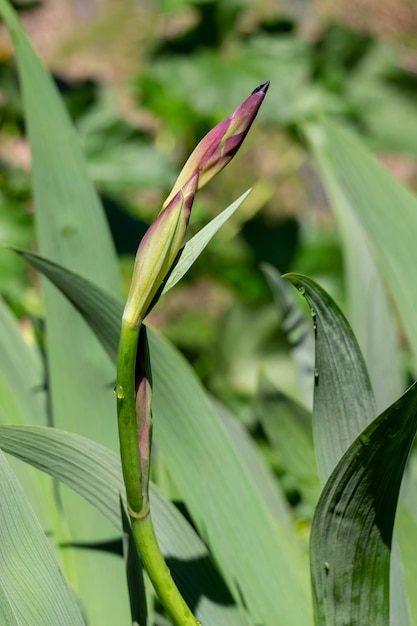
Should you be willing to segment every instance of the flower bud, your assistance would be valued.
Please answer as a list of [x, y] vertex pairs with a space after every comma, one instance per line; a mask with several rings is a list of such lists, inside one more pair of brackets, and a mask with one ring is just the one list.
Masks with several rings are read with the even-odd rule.
[[172, 265], [183, 243], [197, 186], [198, 174], [194, 174], [184, 186], [177, 192], [168, 205], [158, 216], [148, 229], [142, 239], [138, 248], [131, 284], [123, 316], [123, 320], [129, 325], [134, 326], [140, 325], [151, 303]]
[[198, 172], [198, 178], [197, 191], [205, 185], [231, 160], [238, 150], [250, 128], [262, 103], [270, 83], [266, 82], [255, 89], [249, 97], [230, 115], [214, 127], [200, 142], [194, 150], [185, 164], [173, 188], [164, 205], [168, 204], [185, 183], [194, 173]]

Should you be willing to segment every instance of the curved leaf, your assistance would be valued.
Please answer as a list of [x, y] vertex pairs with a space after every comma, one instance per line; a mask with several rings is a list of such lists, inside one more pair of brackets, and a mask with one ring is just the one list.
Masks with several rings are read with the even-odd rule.
[[[280, 614], [283, 626], [288, 626], [308, 620], [311, 610], [303, 557], [295, 539], [273, 522], [272, 518], [234, 443], [219, 421], [196, 377], [183, 358], [171, 347], [154, 333], [149, 332], [154, 388], [154, 425], [155, 439], [162, 452], [174, 479], [200, 532], [208, 543], [237, 602], [244, 600], [253, 620], [269, 626], [276, 624], [276, 616]], [[95, 300], [100, 290], [80, 277], [74, 283], [71, 272], [61, 267], [60, 272], [49, 275], [65, 294], [71, 284], [69, 297], [77, 308], [84, 311], [86, 322], [95, 317], [95, 327], [101, 338], [100, 319], [107, 330], [111, 328], [109, 321], [122, 312], [122, 306], [104, 292]], [[119, 334], [120, 322], [111, 331], [115, 338]], [[49, 271], [49, 262], [43, 258], [44, 270]], [[258, 542], [253, 542], [254, 533]]]
[[343, 626], [347, 624], [370, 624], [384, 626], [390, 624], [389, 589], [391, 544], [394, 521], [399, 491], [404, 469], [417, 428], [417, 382], [401, 398], [378, 417], [358, 436], [339, 462], [325, 485], [313, 521], [311, 535], [311, 565], [314, 603], [317, 623], [321, 626]]
[[[309, 123], [305, 128], [309, 143], [312, 149], [333, 210], [336, 216], [341, 235], [343, 247], [349, 318], [367, 364], [379, 412], [391, 404], [404, 390], [401, 374], [400, 360], [396, 330], [384, 283], [372, 255], [370, 233], [366, 233], [359, 219], [357, 199], [353, 204], [353, 196], [345, 190], [335, 169], [336, 163], [328, 154], [323, 128]], [[367, 211], [369, 200], [367, 196], [370, 192], [368, 181], [362, 190]], [[379, 186], [373, 193], [380, 194]], [[387, 183], [390, 177], [387, 172]]]
[[[10, 33], [15, 51], [24, 108], [25, 120], [32, 158], [31, 173], [37, 244], [41, 252], [90, 278], [113, 293], [121, 293], [121, 285], [114, 246], [100, 201], [88, 174], [80, 143], [54, 82], [40, 61], [27, 38], [11, 5], [5, 0], [0, 0], [0, 13]], [[47, 323], [45, 349], [47, 362], [49, 398], [53, 423], [59, 427], [81, 433], [110, 447], [117, 446], [117, 431], [110, 385], [115, 370], [103, 354], [103, 350], [86, 324], [56, 289], [42, 280]], [[65, 574], [81, 598], [83, 609], [92, 623], [111, 626], [118, 622], [127, 622], [130, 618], [122, 561], [109, 554], [93, 550], [77, 550], [67, 547], [61, 553]], [[109, 541], [112, 530], [107, 521], [74, 493], [63, 487], [60, 491], [61, 516], [66, 521], [55, 526], [61, 540], [69, 542]]]
[[379, 268], [393, 297], [414, 355], [414, 362], [417, 363], [417, 328], [415, 323], [417, 307], [415, 295], [411, 286], [415, 283], [414, 269], [417, 264], [417, 248], [415, 244], [415, 233], [417, 229], [417, 201], [414, 195], [391, 174], [372, 154], [355, 134], [333, 121], [327, 119], [320, 122], [321, 135], [317, 138], [321, 145], [319, 149], [325, 152], [328, 165], [340, 190], [356, 214], [370, 242]]
[[339, 308], [325, 291], [311, 279], [298, 274], [288, 274], [284, 277], [292, 282], [305, 297], [310, 305], [314, 323], [316, 335], [315, 385], [314, 396], [313, 425], [314, 442], [321, 479], [325, 482], [338, 461], [352, 442], [363, 429], [376, 415], [375, 403], [366, 367], [357, 342], [348, 323]]
[[84, 622], [74, 597], [61, 572], [50, 545], [16, 478], [10, 468], [3, 453], [0, 452], [0, 560], [1, 564], [0, 587], [0, 612], [3, 624], [11, 625], [16, 624], [30, 626], [34, 624], [41, 624], [47, 626], [82, 626]]
[[[0, 448], [63, 482], [85, 498], [108, 518], [118, 531], [122, 530], [120, 510], [120, 494], [125, 494], [120, 462], [116, 454], [104, 447], [83, 437], [54, 428], [38, 427], [0, 426]], [[175, 580], [201, 620], [208, 624], [218, 624], [222, 626], [240, 626], [246, 622], [234, 605], [228, 590], [214, 566], [204, 544], [176, 508], [161, 495], [153, 484], [150, 489], [153, 515], [158, 538]]]
[[[326, 292], [312, 280], [300, 275], [291, 274], [287, 276], [305, 296], [311, 307], [316, 333], [316, 382], [314, 400], [313, 425], [317, 458], [323, 482], [347, 448], [365, 427], [371, 422], [376, 412], [375, 403], [366, 367], [360, 349], [347, 321], [338, 307]], [[400, 623], [404, 626], [409, 623], [408, 608], [406, 603], [401, 564], [396, 545], [391, 560], [391, 619], [393, 624]], [[342, 561], [345, 556], [341, 553]]]

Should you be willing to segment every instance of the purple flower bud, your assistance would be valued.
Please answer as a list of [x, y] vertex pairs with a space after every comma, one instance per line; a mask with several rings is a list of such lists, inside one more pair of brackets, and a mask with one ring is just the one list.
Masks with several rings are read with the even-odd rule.
[[205, 185], [231, 160], [238, 150], [251, 126], [263, 101], [269, 85], [269, 81], [256, 88], [248, 98], [230, 115], [214, 127], [200, 142], [187, 160], [173, 188], [164, 205], [165, 207], [191, 176], [197, 172], [198, 176], [197, 191]]
[[194, 174], [189, 180], [176, 194], [147, 230], [141, 241], [137, 252], [131, 284], [124, 312], [123, 319], [130, 325], [135, 326], [141, 323], [153, 299], [170, 269], [182, 245], [188, 224], [197, 184], [198, 175]]

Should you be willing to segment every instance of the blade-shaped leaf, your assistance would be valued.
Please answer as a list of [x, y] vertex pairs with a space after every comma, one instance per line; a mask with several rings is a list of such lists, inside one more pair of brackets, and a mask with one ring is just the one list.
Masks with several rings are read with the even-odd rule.
[[185, 274], [221, 227], [243, 203], [250, 193], [252, 189], [249, 189], [227, 208], [214, 218], [185, 244], [180, 257], [169, 277], [162, 292], [165, 293], [173, 287]]
[[320, 124], [321, 132], [318, 139], [321, 144], [320, 150], [325, 153], [328, 167], [340, 190], [358, 217], [369, 240], [379, 268], [394, 299], [414, 355], [414, 362], [417, 363], [417, 328], [415, 322], [417, 311], [417, 304], [412, 286], [415, 280], [414, 269], [417, 264], [417, 249], [414, 235], [417, 230], [417, 201], [413, 194], [389, 173], [354, 134], [333, 121], [322, 120]]
[[[6, 0], [0, 0], [0, 13], [13, 39], [25, 113], [25, 119], [32, 159], [32, 182], [38, 250], [57, 261], [62, 262], [116, 294], [121, 293], [116, 256], [107, 224], [96, 192], [89, 178], [79, 142], [54, 83], [30, 45], [14, 11]], [[89, 436], [111, 447], [118, 447], [114, 402], [109, 382], [114, 378], [114, 368], [103, 354], [103, 350], [89, 328], [57, 290], [44, 282], [44, 297], [46, 316], [46, 351], [51, 412], [54, 425]], [[62, 552], [66, 562], [72, 560], [71, 567], [65, 567], [65, 574], [80, 595], [83, 608], [91, 622], [103, 626], [129, 620], [129, 608], [122, 561], [110, 555], [91, 550], [73, 550], [68, 547]], [[60, 526], [70, 533], [67, 542], [107, 541], [112, 530], [107, 521], [77, 495], [63, 487], [60, 496], [65, 523]]]
[[367, 365], [379, 413], [391, 404], [404, 390], [401, 378], [401, 370], [397, 344], [396, 331], [384, 284], [379, 273], [369, 247], [369, 240], [364, 231], [351, 197], [343, 189], [334, 171], [333, 163], [328, 157], [321, 127], [310, 124], [306, 127], [307, 135], [319, 168], [320, 175], [325, 185], [329, 200], [337, 218], [342, 240], [348, 302], [348, 317], [363, 353]]
[[[375, 403], [366, 367], [360, 349], [347, 321], [338, 307], [326, 292], [312, 280], [300, 275], [292, 274], [287, 276], [298, 288], [310, 304], [316, 332], [316, 364], [313, 421], [314, 440], [320, 473], [323, 483], [348, 447], [371, 421], [376, 413]], [[396, 583], [391, 585], [391, 620], [394, 625], [400, 619], [402, 624], [408, 624], [408, 613], [403, 601], [404, 595], [402, 572], [397, 550], [395, 550], [391, 562], [391, 578]]]
[[311, 308], [316, 335], [315, 386], [313, 420], [314, 443], [321, 480], [325, 482], [338, 461], [352, 442], [363, 429], [375, 417], [376, 411], [375, 403], [368, 374], [359, 347], [347, 321], [338, 307], [326, 292], [316, 283], [307, 277], [296, 274], [287, 274], [286, 278], [292, 282], [306, 298]]
[[[122, 530], [119, 495], [125, 493], [119, 457], [108, 449], [86, 438], [54, 428], [9, 426], [0, 426], [0, 449], [46, 472], [71, 487], [105, 515], [118, 530]], [[176, 508], [161, 495], [152, 484], [151, 489], [151, 501], [157, 536], [176, 582], [203, 623], [230, 626], [240, 626], [245, 623], [244, 618], [233, 604], [230, 594], [212, 562], [206, 547]]]
[[[273, 520], [238, 449], [218, 419], [192, 370], [176, 350], [153, 333], [150, 337], [150, 351], [153, 364], [154, 400], [154, 425], [155, 437], [177, 485], [197, 526], [213, 552], [238, 602], [242, 597], [255, 624], [275, 625], [278, 617], [282, 625], [307, 622], [310, 618], [309, 600], [301, 553], [293, 537]], [[258, 539], [253, 542], [254, 534]]]
[[[62, 266], [34, 253], [27, 251], [16, 249], [14, 250], [30, 263], [36, 269], [45, 276], [54, 284], [58, 286], [72, 304], [80, 313], [101, 342], [111, 360], [116, 364], [117, 358], [120, 325], [123, 308], [122, 303], [109, 295], [89, 281], [74, 272], [66, 271]], [[101, 314], [95, 315], [98, 310]]]
[[[27, 423], [38, 424], [46, 424], [47, 420], [45, 397], [45, 384], [42, 363], [38, 351], [25, 340], [17, 321], [0, 298], [0, 424], [23, 424]], [[36, 473], [30, 468], [12, 462], [11, 466], [31, 503], [44, 529], [50, 531], [52, 518], [55, 513], [52, 494], [52, 487], [49, 479]]]
[[244, 460], [245, 464], [248, 468], [256, 483], [259, 492], [262, 496], [266, 505], [277, 522], [287, 530], [289, 530], [292, 522], [289, 509], [288, 503], [280, 486], [274, 478], [270, 470], [262, 458], [256, 445], [244, 426], [224, 405], [212, 398], [213, 405], [222, 422], [232, 439], [236, 444]]
[[[253, 619], [266, 625], [275, 624], [277, 615], [282, 616], [282, 626], [307, 621], [310, 611], [308, 592], [301, 553], [294, 539], [275, 524], [241, 458], [238, 450], [220, 423], [194, 374], [177, 352], [154, 333], [149, 333], [154, 385], [154, 433], [157, 442], [198, 528], [208, 542], [237, 602], [241, 602], [242, 594]], [[122, 306], [102, 292], [100, 299], [107, 298], [108, 305], [97, 309], [91, 296], [99, 290], [88, 282], [78, 282], [79, 289], [69, 295], [86, 313], [86, 322], [92, 315], [98, 320], [113, 317]], [[61, 273], [50, 277], [65, 291], [69, 282], [74, 286], [69, 272], [61, 267]], [[252, 540], [254, 532], [258, 538], [256, 546]], [[112, 331], [118, 335], [120, 323]], [[45, 268], [49, 262], [44, 259]]]
[[386, 625], [390, 624], [389, 590], [391, 543], [398, 495], [405, 465], [417, 428], [417, 384], [414, 384], [401, 398], [377, 418], [358, 436], [337, 465], [325, 486], [313, 520], [311, 536], [311, 560], [313, 592], [317, 623], [321, 625], [370, 624]]
[[[72, 592], [63, 577], [50, 545], [3, 453], [0, 452], [0, 558], [1, 565], [0, 573], [0, 609], [1, 623], [9, 625], [16, 623], [23, 625], [42, 624], [46, 626], [82, 626], [84, 622]], [[14, 620], [9, 621], [10, 615], [14, 615]]]
[[285, 470], [294, 478], [294, 482], [303, 497], [311, 506], [315, 506], [318, 500], [321, 489], [313, 446], [312, 427], [312, 416], [306, 408], [285, 395], [268, 380], [265, 375], [261, 372], [259, 384], [257, 403], [257, 414], [268, 439], [281, 458]]

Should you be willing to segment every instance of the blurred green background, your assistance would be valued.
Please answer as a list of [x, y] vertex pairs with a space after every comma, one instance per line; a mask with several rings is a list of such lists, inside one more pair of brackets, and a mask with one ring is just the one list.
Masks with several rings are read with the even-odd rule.
[[[352, 126], [397, 176], [413, 188], [416, 182], [417, 131], [417, 7], [412, 0], [317, 2], [166, 0], [48, 0], [14, 3], [31, 40], [54, 76], [80, 135], [91, 173], [99, 190], [116, 244], [127, 289], [136, 248], [147, 225], [154, 218], [187, 156], [204, 133], [236, 107], [258, 84], [270, 79], [271, 86], [258, 118], [236, 160], [196, 199], [189, 231], [193, 233], [253, 185], [253, 192], [176, 289], [169, 293], [152, 314], [152, 323], [163, 330], [193, 364], [209, 390], [250, 423], [260, 363], [290, 393], [300, 396], [289, 356], [290, 342], [280, 323], [261, 264], [269, 263], [281, 272], [298, 271], [317, 279], [344, 306], [343, 259], [334, 220], [299, 128], [299, 122], [328, 112]], [[30, 160], [11, 42], [3, 28], [0, 35], [0, 242], [33, 249], [34, 241], [30, 185]], [[28, 310], [35, 319], [43, 313], [35, 276], [22, 260], [9, 251], [1, 251], [0, 291], [18, 315]]]

